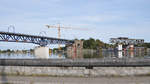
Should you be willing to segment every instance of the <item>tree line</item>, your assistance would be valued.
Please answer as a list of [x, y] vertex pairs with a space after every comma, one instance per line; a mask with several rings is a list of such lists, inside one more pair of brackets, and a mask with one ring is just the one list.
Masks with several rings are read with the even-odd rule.
[[98, 39], [97, 39], [90, 38], [86, 40], [82, 39], [83, 43], [83, 48], [86, 49], [95, 49], [104, 48], [108, 48], [113, 47], [113, 45], [106, 43], [105, 43], [102, 41]]
[[[105, 49], [112, 48], [116, 48], [117, 46], [117, 44], [113, 44], [115, 45], [107, 43], [106, 43], [98, 39], [90, 38], [88, 39], [81, 39], [83, 42], [83, 48], [86, 49], [100, 49], [101, 48]], [[141, 47], [150, 48], [150, 43], [143, 43], [145, 44], [140, 44], [134, 45], [137, 47]], [[68, 48], [64, 47], [61, 47], [61, 50], [65, 50]], [[56, 48], [54, 49], [52, 50], [59, 50]], [[79, 39], [74, 39], [77, 40]]]
[[[118, 45], [114, 45], [106, 43], [105, 43], [102, 41], [98, 39], [96, 39], [90, 38], [86, 40], [82, 39], [83, 43], [83, 48], [86, 49], [93, 49], [106, 48], [104, 49], [111, 48], [116, 48], [117, 46]], [[138, 44], [134, 46], [141, 47], [150, 48], [150, 43], [142, 43], [144, 44]]]

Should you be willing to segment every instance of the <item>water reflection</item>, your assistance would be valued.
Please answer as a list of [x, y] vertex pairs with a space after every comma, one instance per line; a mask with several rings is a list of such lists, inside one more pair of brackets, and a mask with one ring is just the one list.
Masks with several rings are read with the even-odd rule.
[[11, 53], [7, 52], [9, 53], [0, 53], [0, 58], [11, 58], [9, 59], [14, 58], [20, 59], [25, 58], [23, 59], [31, 58], [35, 58], [34, 54], [32, 53]]
[[68, 59], [69, 58], [74, 58], [72, 59], [77, 58], [127, 58], [142, 57], [150, 57], [150, 51], [140, 50], [133, 50], [135, 51], [131, 50], [133, 51], [127, 50], [120, 51], [116, 50], [102, 49], [104, 50], [84, 50], [83, 49], [82, 54], [77, 54], [79, 53], [73, 54], [67, 54]]
[[123, 53], [124, 52], [120, 51], [118, 53], [118, 58], [122, 58], [123, 57]]
[[[89, 58], [128, 58], [141, 57], [145, 57], [150, 58], [150, 50], [142, 50], [128, 51], [126, 50], [120, 51], [108, 49], [103, 49], [95, 50], [88, 49], [84, 50], [75, 52], [64, 52], [66, 51], [58, 52], [50, 52], [49, 55], [49, 59], [64, 59], [69, 58], [74, 59]], [[33, 59], [37, 57], [32, 52], [22, 53], [4, 52], [6, 53], [0, 53], [0, 58], [4, 58], [17, 59]]]

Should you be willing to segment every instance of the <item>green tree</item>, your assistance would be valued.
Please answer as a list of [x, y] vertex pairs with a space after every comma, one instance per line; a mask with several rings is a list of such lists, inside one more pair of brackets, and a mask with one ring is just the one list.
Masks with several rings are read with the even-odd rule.
[[110, 47], [110, 45], [101, 41], [98, 39], [94, 40], [96, 39], [90, 38], [87, 40], [82, 39], [83, 43], [83, 48], [86, 49], [95, 49], [102, 48], [106, 48]]

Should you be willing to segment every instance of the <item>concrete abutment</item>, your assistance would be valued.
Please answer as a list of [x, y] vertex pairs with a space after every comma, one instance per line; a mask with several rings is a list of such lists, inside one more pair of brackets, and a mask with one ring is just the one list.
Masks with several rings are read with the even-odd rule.
[[37, 58], [46, 59], [44, 58], [49, 58], [49, 48], [45, 46], [37, 46], [39, 47], [35, 47], [34, 52], [34, 53], [36, 57]]

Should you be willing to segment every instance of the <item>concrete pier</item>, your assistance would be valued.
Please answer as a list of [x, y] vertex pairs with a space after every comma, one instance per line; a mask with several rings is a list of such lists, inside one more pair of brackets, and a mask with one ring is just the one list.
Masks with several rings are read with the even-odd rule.
[[83, 50], [83, 41], [79, 40], [75, 40], [73, 44], [68, 46], [67, 47], [67, 53], [70, 59], [71, 58], [82, 58], [83, 54], [82, 52]]
[[37, 46], [39, 47], [35, 47], [34, 52], [34, 53], [37, 58], [44, 59], [49, 58], [49, 48], [44, 46]]
[[118, 44], [118, 51], [122, 51], [122, 44]]

